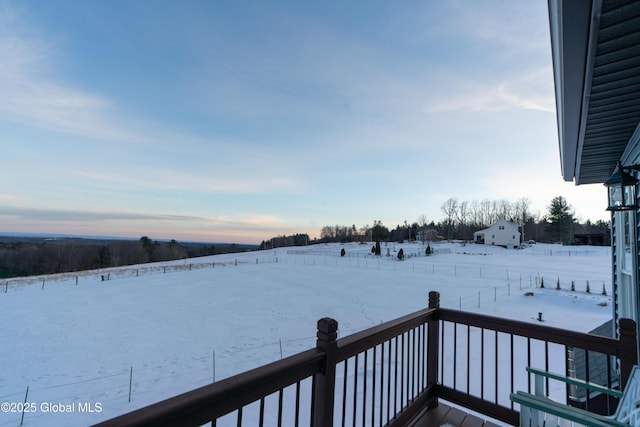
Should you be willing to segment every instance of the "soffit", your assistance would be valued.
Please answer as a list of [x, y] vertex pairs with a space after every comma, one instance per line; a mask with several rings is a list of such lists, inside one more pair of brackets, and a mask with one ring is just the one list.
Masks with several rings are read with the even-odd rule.
[[586, 76], [591, 75], [591, 80], [585, 84], [583, 113], [581, 119], [575, 174], [576, 184], [600, 183], [606, 180], [614, 170], [640, 120], [640, 1], [603, 1], [597, 31], [597, 42], [591, 70], [587, 70]]

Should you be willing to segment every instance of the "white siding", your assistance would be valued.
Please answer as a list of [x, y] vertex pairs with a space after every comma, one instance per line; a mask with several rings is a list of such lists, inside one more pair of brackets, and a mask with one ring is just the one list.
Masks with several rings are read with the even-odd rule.
[[487, 229], [474, 233], [474, 240], [478, 240], [476, 236], [483, 235], [484, 237], [484, 244], [504, 246], [511, 247], [520, 245], [520, 233], [518, 230], [518, 226], [512, 222], [501, 220], [496, 223]]

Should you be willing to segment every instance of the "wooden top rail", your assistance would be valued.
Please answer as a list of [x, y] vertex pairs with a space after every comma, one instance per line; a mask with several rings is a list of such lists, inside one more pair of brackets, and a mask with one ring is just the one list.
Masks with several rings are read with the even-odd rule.
[[444, 308], [440, 308], [438, 317], [442, 320], [510, 334], [588, 350], [611, 355], [618, 355], [620, 342], [616, 339], [599, 336], [531, 323], [460, 311]]
[[337, 342], [337, 362], [341, 362], [353, 356], [376, 346], [428, 322], [435, 319], [437, 309], [432, 308], [424, 309], [418, 311], [391, 321], [378, 325], [340, 339]]
[[193, 390], [98, 424], [101, 427], [156, 426], [200, 425], [219, 417], [281, 389], [320, 372], [324, 365], [326, 354], [312, 349], [212, 384]]

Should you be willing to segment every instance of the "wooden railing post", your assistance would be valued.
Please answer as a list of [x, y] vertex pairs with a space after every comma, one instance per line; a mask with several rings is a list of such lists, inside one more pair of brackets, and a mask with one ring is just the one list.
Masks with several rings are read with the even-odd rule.
[[620, 318], [618, 322], [619, 329], [620, 343], [619, 357], [620, 361], [620, 374], [621, 390], [625, 387], [633, 366], [638, 363], [638, 357], [636, 329], [636, 324], [633, 320], [625, 318]]
[[320, 351], [326, 354], [324, 369], [319, 373], [314, 375], [313, 427], [332, 427], [333, 423], [335, 384], [336, 361], [337, 347], [337, 336], [338, 324], [336, 320], [329, 318], [323, 318], [318, 321], [317, 326], [317, 335], [316, 348]]
[[[439, 319], [437, 315], [436, 318], [429, 320], [428, 325], [427, 361], [427, 387], [437, 387], [438, 377], [439, 344], [440, 336]], [[440, 309], [440, 293], [432, 290], [429, 294], [429, 300], [428, 307], [432, 309]], [[429, 407], [436, 407], [438, 404], [438, 400], [436, 395], [429, 405]]]

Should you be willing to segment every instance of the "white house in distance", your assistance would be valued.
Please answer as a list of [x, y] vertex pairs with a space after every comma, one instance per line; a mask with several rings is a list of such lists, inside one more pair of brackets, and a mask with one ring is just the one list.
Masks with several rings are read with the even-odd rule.
[[500, 220], [488, 228], [475, 232], [473, 236], [474, 242], [479, 243], [509, 247], [515, 247], [520, 245], [520, 233], [517, 225], [509, 221], [504, 220]]

